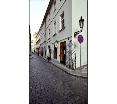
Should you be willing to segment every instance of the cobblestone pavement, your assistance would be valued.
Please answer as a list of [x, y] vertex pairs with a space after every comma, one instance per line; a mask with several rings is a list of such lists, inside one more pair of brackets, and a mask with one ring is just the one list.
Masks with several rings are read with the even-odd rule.
[[87, 78], [77, 77], [71, 75], [66, 73], [57, 67], [50, 63], [46, 61], [42, 58], [41, 57], [36, 55], [37, 54], [32, 54], [32, 56], [30, 56], [30, 68], [29, 72], [30, 76], [29, 87], [29, 104], [88, 104], [87, 93]]

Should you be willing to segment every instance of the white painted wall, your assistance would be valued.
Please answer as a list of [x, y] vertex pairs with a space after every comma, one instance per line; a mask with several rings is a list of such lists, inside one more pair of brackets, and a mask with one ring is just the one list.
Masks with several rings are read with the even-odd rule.
[[45, 24], [44, 22], [43, 27], [42, 25], [40, 32], [39, 30], [39, 34], [41, 39], [40, 45], [41, 44], [45, 41]]
[[[72, 24], [71, 26], [72, 22], [72, 4], [71, 6], [72, 1], [70, 0], [66, 0], [66, 3], [65, 0], [61, 0], [61, 3], [60, 0], [56, 0], [56, 10], [54, 13], [54, 5], [52, 6], [50, 12], [50, 16], [47, 16], [46, 21], [46, 25], [47, 23], [46, 28], [46, 36], [47, 46], [49, 45], [51, 46], [52, 58], [53, 60], [54, 50], [54, 43], [56, 40], [59, 41], [58, 45], [57, 54], [58, 52], [57, 56], [57, 60], [60, 61], [60, 55], [59, 57], [60, 53], [60, 42], [66, 41], [67, 44], [68, 42], [67, 43], [68, 39], [65, 39], [71, 36], [72, 32]], [[64, 10], [64, 15], [65, 29], [63, 31], [59, 32], [60, 20], [60, 15], [61, 15]], [[54, 25], [54, 21], [56, 21], [56, 29], [55, 31]], [[54, 34], [56, 30], [57, 35], [53, 37]], [[50, 30], [50, 36], [49, 33], [49, 28]], [[47, 39], [50, 37], [50, 40]], [[49, 19], [50, 17], [50, 21]]]
[[[45, 39], [43, 34], [41, 42], [42, 44], [46, 39], [46, 44], [42, 47], [46, 46], [46, 50], [49, 44], [51, 48], [51, 57], [53, 60], [54, 50], [54, 43], [56, 40], [59, 41], [58, 43], [57, 54], [57, 59], [60, 63], [60, 42], [67, 41], [66, 42], [67, 49], [70, 40], [72, 40], [72, 44], [73, 44], [72, 48], [76, 50], [76, 54], [77, 58], [76, 62], [77, 65], [75, 66], [79, 67], [80, 63], [79, 45], [77, 40], [74, 39], [74, 32], [80, 30], [79, 25], [79, 20], [82, 15], [84, 20], [84, 26], [82, 34], [84, 38], [84, 41], [82, 45], [82, 58], [81, 56], [82, 61], [82, 65], [86, 65], [87, 63], [87, 0], [56, 0], [56, 10], [54, 13], [54, 5], [52, 5], [49, 16], [47, 16], [46, 21], [46, 28], [44, 28], [45, 26], [42, 27], [41, 33], [46, 32], [46, 37]], [[59, 32], [60, 20], [60, 15], [61, 15], [64, 10], [64, 15], [65, 29], [63, 31]], [[54, 21], [56, 21], [56, 29], [55, 31], [54, 25]], [[57, 35], [53, 37], [53, 36], [56, 30]], [[68, 37], [71, 37], [69, 41], [68, 39]], [[74, 47], [74, 43], [76, 47], [75, 49]], [[50, 36], [49, 33], [49, 28], [50, 30]], [[49, 40], [47, 39], [50, 38]]]
[[84, 41], [82, 45], [81, 52], [81, 57], [82, 55], [81, 60], [81, 64], [83, 65], [87, 64], [87, 0], [72, 0], [72, 32], [73, 40], [75, 40], [74, 43], [76, 45], [76, 49], [77, 53], [76, 51], [77, 55], [77, 65], [75, 66], [79, 67], [80, 65], [80, 53], [79, 55], [80, 49], [79, 51], [80, 48], [78, 47], [80, 47], [78, 42], [77, 39], [74, 39], [74, 32], [78, 31], [79, 29], [80, 31], [79, 24], [79, 20], [81, 16], [83, 17], [84, 21], [84, 25], [83, 32], [79, 34], [83, 35], [84, 39]]

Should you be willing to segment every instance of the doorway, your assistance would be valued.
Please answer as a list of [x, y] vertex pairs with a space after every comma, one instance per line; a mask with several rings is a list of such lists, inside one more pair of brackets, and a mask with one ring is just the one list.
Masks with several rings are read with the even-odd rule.
[[64, 64], [65, 66], [66, 62], [66, 41], [62, 42], [60, 44], [60, 63]]
[[50, 56], [49, 56], [51, 60], [51, 50], [50, 45], [48, 47]]
[[57, 47], [54, 46], [54, 59], [57, 59]]

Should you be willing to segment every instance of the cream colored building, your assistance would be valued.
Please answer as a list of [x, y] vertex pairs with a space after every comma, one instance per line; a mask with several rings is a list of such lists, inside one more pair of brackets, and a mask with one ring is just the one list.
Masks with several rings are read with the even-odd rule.
[[46, 11], [45, 15], [40, 28], [39, 30], [40, 40], [40, 47], [42, 47], [43, 51], [43, 57], [47, 58], [46, 57], [46, 51], [48, 47], [49, 46], [51, 50], [51, 57], [52, 61], [58, 62], [67, 66], [67, 67], [71, 67], [76, 68], [80, 67], [80, 45], [77, 40], [78, 35], [74, 36], [74, 33], [81, 30], [81, 29], [79, 26], [79, 21], [81, 17], [81, 15], [84, 20], [84, 26], [80, 35], [82, 35], [84, 39], [83, 43], [81, 45], [81, 66], [86, 65], [87, 65], [87, 0], [50, 0], [49, 4]]

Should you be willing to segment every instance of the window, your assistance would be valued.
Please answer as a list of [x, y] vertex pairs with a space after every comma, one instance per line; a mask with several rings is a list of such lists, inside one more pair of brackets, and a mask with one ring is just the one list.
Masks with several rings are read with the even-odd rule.
[[50, 38], [50, 29], [48, 29], [48, 36], [47, 37], [49, 41]]
[[56, 21], [54, 21], [54, 28], [56, 32]]
[[56, 34], [56, 21], [54, 21], [54, 35], [53, 36], [57, 35]]
[[56, 21], [54, 21], [54, 26], [56, 26]]
[[50, 21], [50, 10], [48, 13], [48, 21]]
[[50, 28], [49, 30], [49, 36], [50, 34]]
[[56, 4], [56, 0], [54, 0], [54, 7]]
[[54, 0], [54, 13], [56, 10], [56, 0]]
[[64, 23], [64, 11], [60, 16], [60, 31], [64, 29], [65, 28]]

